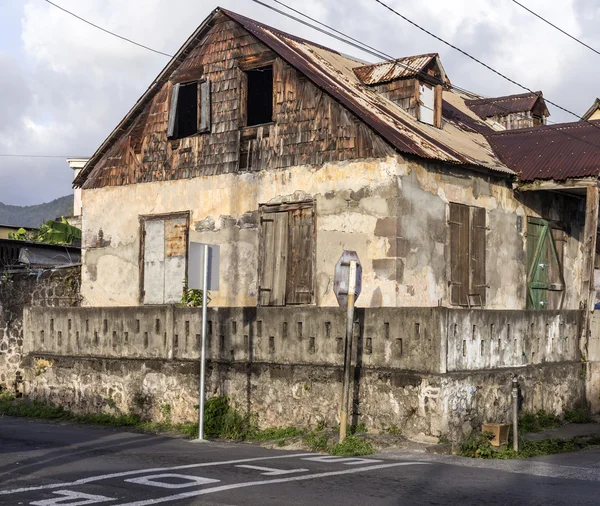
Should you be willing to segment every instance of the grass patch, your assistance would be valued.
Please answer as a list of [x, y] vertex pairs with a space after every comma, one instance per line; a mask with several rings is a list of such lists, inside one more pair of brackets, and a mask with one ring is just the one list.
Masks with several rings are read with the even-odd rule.
[[499, 448], [492, 447], [491, 440], [494, 437], [492, 433], [486, 432], [473, 432], [461, 445], [459, 455], [466, 457], [488, 459], [520, 459], [548, 455], [572, 452], [592, 448], [597, 448], [600, 444], [600, 436], [596, 436], [589, 438], [585, 438], [577, 437], [565, 440], [555, 439], [547, 439], [539, 441], [532, 441], [519, 438], [519, 453], [513, 451], [512, 444], [512, 431], [509, 437], [509, 443]]
[[359, 456], [374, 454], [374, 449], [371, 443], [365, 440], [352, 435], [345, 437], [344, 442], [333, 445], [330, 449], [330, 454], [338, 456]]
[[564, 411], [564, 418], [566, 422], [573, 423], [591, 423], [594, 421], [585, 410], [581, 408], [575, 409], [568, 409]]
[[524, 413], [519, 420], [519, 432], [523, 433], [538, 432], [551, 428], [561, 426], [561, 420], [556, 415], [549, 413], [544, 410], [541, 410], [536, 413]]

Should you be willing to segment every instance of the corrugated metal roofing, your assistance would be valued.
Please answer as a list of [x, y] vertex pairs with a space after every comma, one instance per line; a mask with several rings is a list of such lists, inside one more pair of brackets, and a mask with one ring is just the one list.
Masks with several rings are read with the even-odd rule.
[[494, 116], [503, 116], [511, 113], [526, 112], [531, 111], [540, 97], [543, 99], [541, 91], [533, 93], [527, 93], [500, 97], [471, 100], [467, 100], [466, 103], [472, 111], [482, 118], [486, 118]]
[[536, 179], [561, 181], [566, 179], [593, 176], [598, 176], [600, 172], [600, 121], [568, 123], [494, 133], [487, 136], [494, 149], [504, 163], [517, 172], [521, 173], [521, 181], [532, 181]]
[[370, 85], [383, 83], [395, 80], [401, 78], [414, 77], [420, 73], [438, 56], [437, 53], [426, 54], [407, 57], [359, 67], [353, 69], [356, 74], [363, 84]]

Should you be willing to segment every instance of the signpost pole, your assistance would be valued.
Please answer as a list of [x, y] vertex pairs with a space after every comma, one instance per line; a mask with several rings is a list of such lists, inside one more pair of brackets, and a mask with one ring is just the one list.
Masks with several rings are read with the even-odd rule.
[[198, 440], [204, 440], [204, 412], [205, 390], [205, 376], [206, 342], [207, 324], [208, 284], [209, 247], [207, 243], [204, 246], [203, 278], [202, 299], [202, 322], [201, 337], [200, 370], [199, 404], [199, 425]]
[[347, 323], [345, 345], [342, 398], [340, 417], [340, 423], [339, 442], [342, 443], [346, 437], [350, 384], [350, 374], [352, 354], [353, 329], [354, 323], [354, 308], [356, 281], [357, 262], [354, 260], [350, 260], [347, 301]]

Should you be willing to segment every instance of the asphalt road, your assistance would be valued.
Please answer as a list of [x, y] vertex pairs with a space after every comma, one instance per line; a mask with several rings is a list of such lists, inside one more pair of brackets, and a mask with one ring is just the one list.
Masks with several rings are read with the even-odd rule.
[[199, 505], [345, 505], [560, 505], [596, 505], [600, 503], [600, 451], [591, 451], [524, 461], [488, 461], [411, 453], [388, 453], [361, 459], [331, 457], [296, 451], [276, 451], [243, 444], [195, 443], [175, 438], [140, 434], [111, 429], [42, 422], [5, 417], [0, 419], [0, 504], [46, 506], [58, 505], [79, 506], [97, 504], [138, 506], [160, 504]]

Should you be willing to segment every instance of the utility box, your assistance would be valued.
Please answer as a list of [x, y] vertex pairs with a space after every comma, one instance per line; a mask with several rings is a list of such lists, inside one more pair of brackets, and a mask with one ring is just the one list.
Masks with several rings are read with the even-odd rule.
[[510, 425], [506, 424], [482, 424], [482, 432], [488, 432], [493, 433], [494, 437], [491, 441], [492, 446], [498, 447], [508, 442], [509, 429]]

